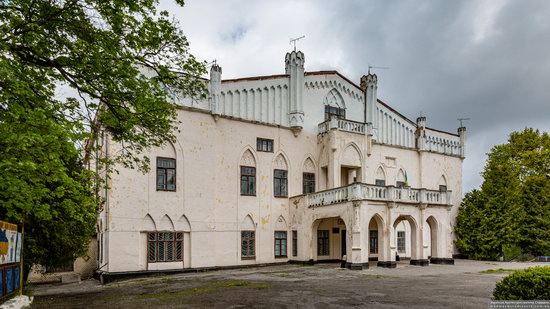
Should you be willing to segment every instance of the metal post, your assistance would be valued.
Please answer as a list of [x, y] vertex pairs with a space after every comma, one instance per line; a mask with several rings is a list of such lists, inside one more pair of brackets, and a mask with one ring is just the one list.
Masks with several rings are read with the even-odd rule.
[[24, 275], [23, 262], [23, 258], [24, 246], [23, 248], [24, 242], [24, 222], [22, 223], [21, 242], [21, 246], [20, 265], [20, 285], [19, 290], [20, 288], [19, 296], [23, 295], [23, 279]]

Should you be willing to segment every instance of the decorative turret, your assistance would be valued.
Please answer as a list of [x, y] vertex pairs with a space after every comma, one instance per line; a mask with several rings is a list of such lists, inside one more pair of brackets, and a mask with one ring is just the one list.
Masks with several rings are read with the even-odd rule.
[[289, 76], [289, 121], [291, 129], [297, 134], [303, 128], [304, 122], [303, 95], [304, 83], [304, 65], [305, 59], [304, 54], [300, 51], [293, 51], [285, 55], [285, 71]]
[[216, 120], [221, 113], [220, 108], [221, 81], [222, 68], [214, 62], [210, 70], [210, 82], [209, 86], [210, 100], [210, 104], [211, 112], [215, 117]]
[[465, 150], [466, 132], [466, 127], [464, 126], [462, 126], [458, 128], [458, 134], [460, 138], [461, 149], [460, 150], [461, 157], [464, 158], [465, 156]]
[[424, 150], [426, 145], [425, 135], [426, 123], [426, 117], [422, 115], [422, 112], [419, 117], [416, 120], [417, 127], [416, 132], [416, 145], [417, 149], [422, 150]]
[[422, 129], [423, 131], [426, 127], [426, 117], [421, 114], [417, 119], [416, 121], [417, 125], [417, 127]]
[[368, 133], [370, 135], [377, 136], [378, 124], [376, 120], [377, 89], [377, 75], [369, 72], [368, 75], [362, 75], [360, 82], [360, 86], [364, 93], [365, 101], [365, 119], [367, 124], [370, 129]]

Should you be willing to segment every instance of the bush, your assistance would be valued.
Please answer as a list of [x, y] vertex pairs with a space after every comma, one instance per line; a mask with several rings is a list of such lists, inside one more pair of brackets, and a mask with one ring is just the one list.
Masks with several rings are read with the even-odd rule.
[[550, 300], [550, 267], [546, 266], [540, 266], [536, 267], [531, 267], [527, 269], [515, 271], [496, 284], [493, 294], [494, 300]]

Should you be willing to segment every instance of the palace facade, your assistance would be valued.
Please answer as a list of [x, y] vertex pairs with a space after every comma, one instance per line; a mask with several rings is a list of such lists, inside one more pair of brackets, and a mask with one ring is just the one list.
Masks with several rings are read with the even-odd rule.
[[[121, 167], [110, 176], [109, 186], [98, 221], [98, 268], [100, 273], [108, 275], [137, 272], [287, 262], [317, 262], [325, 260], [344, 260], [350, 269], [362, 269], [375, 266], [396, 267], [396, 259], [409, 260], [412, 265], [453, 262], [453, 226], [462, 195], [462, 163], [464, 158], [465, 128], [459, 128], [457, 134], [428, 128], [425, 116], [411, 121], [377, 97], [378, 80], [374, 73], [363, 76], [358, 85], [335, 71], [304, 72], [304, 53], [293, 51], [285, 56], [285, 74], [222, 80], [222, 68], [216, 64], [211, 67], [207, 99], [177, 99], [180, 124], [176, 142], [149, 151], [151, 169], [147, 174]], [[104, 155], [115, 154], [120, 147], [106, 137], [101, 141]]]

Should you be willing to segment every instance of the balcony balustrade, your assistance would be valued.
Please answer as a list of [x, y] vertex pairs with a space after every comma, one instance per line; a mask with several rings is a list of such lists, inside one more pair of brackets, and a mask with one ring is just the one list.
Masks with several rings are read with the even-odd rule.
[[450, 200], [452, 191], [442, 191], [425, 189], [409, 188], [400, 188], [392, 186], [379, 186], [362, 183], [355, 183], [350, 185], [322, 191], [308, 194], [305, 195], [305, 199], [306, 207], [314, 207], [323, 206], [357, 200], [366, 200], [390, 202], [438, 205], [447, 206], [451, 204]]
[[318, 133], [320, 134], [327, 133], [331, 129], [337, 129], [341, 131], [354, 133], [361, 134], [365, 134], [366, 132], [367, 124], [359, 122], [343, 119], [336, 118], [332, 118], [323, 122], [318, 125]]

